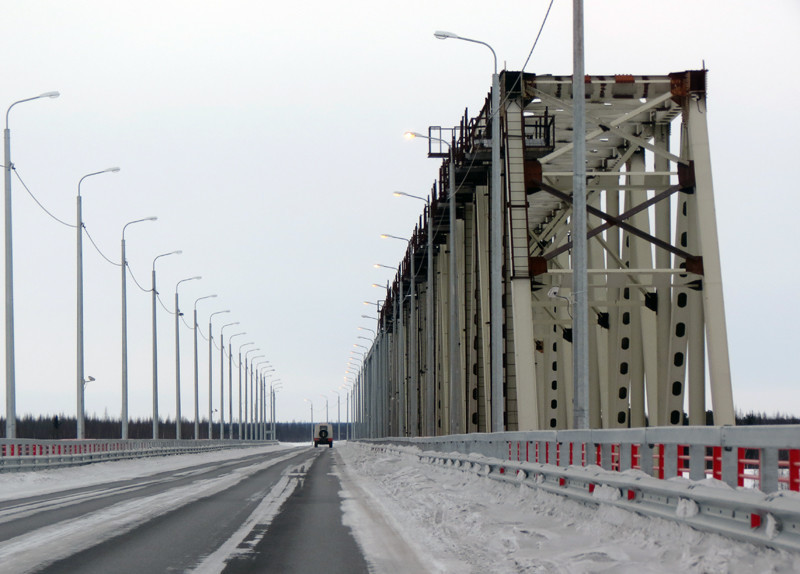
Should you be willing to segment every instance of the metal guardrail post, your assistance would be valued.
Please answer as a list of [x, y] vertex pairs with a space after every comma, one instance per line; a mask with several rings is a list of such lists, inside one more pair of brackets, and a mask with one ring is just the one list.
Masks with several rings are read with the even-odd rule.
[[760, 490], [763, 492], [774, 492], [778, 490], [779, 480], [778, 482], [779, 474], [778, 463], [779, 457], [778, 448], [762, 448], [760, 454], [761, 463], [760, 466]]
[[705, 478], [706, 462], [705, 458], [706, 452], [706, 447], [702, 445], [693, 445], [695, 444], [689, 446], [690, 454], [690, 473], [689, 478], [693, 480], [701, 480]]

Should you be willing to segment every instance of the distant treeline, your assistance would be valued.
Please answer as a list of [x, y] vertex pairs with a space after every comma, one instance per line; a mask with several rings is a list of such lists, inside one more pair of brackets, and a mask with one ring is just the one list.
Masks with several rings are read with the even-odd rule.
[[[40, 439], [74, 439], [77, 435], [77, 422], [75, 417], [68, 417], [62, 414], [53, 416], [38, 416], [26, 415], [17, 419], [17, 438]], [[85, 417], [84, 422], [84, 434], [87, 439], [112, 439], [121, 437], [121, 421], [105, 418]], [[276, 436], [279, 441], [288, 442], [311, 442], [313, 429], [309, 422], [276, 422]], [[130, 420], [128, 426], [128, 435], [130, 439], [152, 439], [152, 418]], [[174, 420], [166, 419], [159, 422], [159, 439], [176, 439], [176, 425]], [[181, 427], [182, 438], [194, 438], [194, 422], [183, 421]], [[342, 441], [346, 438], [347, 425], [343, 422], [340, 429], [336, 423], [332, 423], [334, 428], [334, 440], [338, 440], [340, 430]], [[225, 437], [230, 437], [230, 431], [232, 426], [234, 439], [239, 439], [239, 424], [225, 424]], [[208, 439], [208, 419], [199, 423], [199, 439]], [[0, 438], [5, 438], [5, 418], [0, 416]], [[219, 439], [219, 423], [214, 423], [213, 428], [213, 438]]]
[[[77, 433], [76, 418], [62, 415], [34, 417], [30, 414], [17, 419], [17, 438], [42, 439], [74, 439]], [[112, 439], [121, 437], [121, 421], [109, 418], [86, 417], [84, 421], [86, 439]], [[313, 429], [310, 422], [276, 422], [276, 433], [278, 441], [289, 442], [311, 442]], [[764, 413], [752, 412], [746, 413], [736, 412], [736, 423], [741, 426], [756, 425], [800, 424], [800, 417], [781, 414], [768, 415]], [[152, 439], [152, 418], [146, 419], [133, 419], [129, 421], [128, 434], [131, 439]], [[159, 439], [176, 439], [176, 426], [174, 420], [167, 419], [159, 422]], [[341, 427], [335, 423], [331, 423], [334, 428], [333, 440], [346, 439], [347, 424], [342, 422]], [[194, 422], [183, 421], [181, 428], [182, 438], [194, 438]], [[232, 438], [239, 439], [239, 423], [225, 424], [225, 437], [230, 437], [230, 431], [233, 426]], [[199, 423], [199, 439], [208, 439], [208, 419]], [[5, 418], [0, 416], [0, 438], [5, 438]], [[214, 423], [213, 428], [213, 438], [219, 439], [219, 423]]]

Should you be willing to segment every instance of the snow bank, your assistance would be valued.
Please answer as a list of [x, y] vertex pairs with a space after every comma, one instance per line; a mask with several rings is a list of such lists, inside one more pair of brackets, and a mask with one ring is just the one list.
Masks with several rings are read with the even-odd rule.
[[[457, 468], [420, 462], [417, 454], [387, 450], [376, 452], [366, 445], [345, 443], [338, 450], [352, 476], [356, 476], [362, 487], [374, 493], [407, 543], [416, 546], [418, 556], [430, 555], [436, 558], [429, 565], [429, 572], [515, 573], [520, 572], [567, 573], [712, 573], [795, 572], [800, 556], [756, 547], [694, 530], [679, 523], [643, 517], [601, 502], [604, 498], [613, 499], [614, 494], [600, 486], [595, 491], [599, 507], [591, 507], [521, 484], [496, 481]], [[358, 530], [364, 526], [344, 506], [347, 523], [351, 525], [357, 538], [367, 534]], [[687, 507], [682, 510], [688, 515], [693, 511]]]

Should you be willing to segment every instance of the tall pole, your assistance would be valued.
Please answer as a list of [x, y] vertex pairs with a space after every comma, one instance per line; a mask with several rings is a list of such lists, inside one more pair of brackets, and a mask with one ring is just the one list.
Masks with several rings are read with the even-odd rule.
[[158, 440], [158, 429], [159, 423], [158, 416], [158, 380], [157, 357], [157, 296], [156, 279], [155, 262], [154, 260], [152, 271], [151, 296], [152, 318], [152, 416], [152, 436], [153, 440]]
[[198, 351], [198, 332], [197, 311], [196, 304], [193, 313], [193, 351], [194, 367], [193, 371], [194, 379], [194, 439], [199, 440], [199, 374]]
[[84, 363], [84, 319], [82, 245], [82, 232], [83, 228], [82, 211], [81, 184], [86, 178], [108, 172], [118, 172], [120, 168], [115, 167], [88, 174], [79, 179], [76, 202], [77, 206], [76, 236], [77, 242], [77, 253], [76, 257], [77, 267], [76, 273], [77, 279], [77, 316], [76, 325], [77, 329], [76, 360], [77, 367], [76, 371], [77, 401], [77, 439], [85, 439], [84, 416], [84, 386], [85, 382]]
[[[230, 313], [228, 310], [212, 312], [209, 317], [209, 323], [208, 340], [209, 344], [208, 365], [208, 400], [209, 416], [208, 427], [209, 433], [208, 438], [213, 439], [212, 405], [213, 401], [213, 346], [212, 323], [213, 317], [218, 314]], [[222, 408], [222, 403], [220, 406], [220, 418], [223, 419]]]
[[[245, 371], [245, 396], [242, 392], [242, 369], [243, 365], [242, 356], [242, 349], [248, 346], [256, 343], [252, 341], [240, 345], [238, 355], [238, 387], [239, 385], [238, 393], [239, 399], [238, 422], [239, 440], [244, 440], [243, 407], [243, 399], [246, 399], [246, 368]], [[245, 362], [246, 360], [246, 352], [245, 354]]]
[[178, 289], [181, 283], [188, 281], [201, 279], [200, 275], [193, 277], [181, 280], [176, 284], [175, 293], [175, 362], [176, 384], [176, 439], [180, 440], [182, 438], [181, 427], [181, 400], [180, 377], [180, 340], [179, 336], [180, 314]]
[[7, 109], [4, 133], [4, 214], [5, 272], [5, 343], [6, 375], [6, 439], [16, 439], [15, 360], [14, 333], [13, 282], [12, 216], [11, 173], [13, 166], [11, 159], [9, 117], [11, 109], [17, 104], [43, 98], [56, 98], [60, 95], [54, 91], [14, 102]]
[[[232, 348], [233, 350], [232, 342], [234, 338], [246, 334], [246, 332], [239, 332], [229, 337], [228, 353], [229, 363], [229, 426], [230, 424], [229, 433], [229, 438], [233, 439], [234, 420], [232, 415], [233, 411], [232, 377]], [[239, 376], [241, 380], [241, 370], [239, 370]], [[241, 397], [239, 394], [239, 402], [241, 401]]]
[[572, 252], [574, 313], [573, 318], [574, 424], [575, 429], [589, 429], [588, 406], [589, 391], [588, 386], [588, 310], [586, 189], [585, 93], [584, 48], [584, 23], [583, 0], [573, 0], [573, 137], [575, 144], [573, 150], [573, 206], [572, 229], [573, 248]]
[[155, 266], [156, 262], [159, 258], [175, 254], [182, 254], [181, 250], [171, 252], [162, 254], [155, 257], [152, 264], [152, 285], [151, 289], [152, 311], [152, 406], [153, 410], [152, 429], [152, 436], [153, 440], [159, 439], [158, 389], [157, 349], [157, 302], [158, 294], [156, 284], [156, 273]]
[[[225, 436], [224, 429], [224, 381], [224, 339], [223, 337], [224, 329], [229, 326], [238, 325], [240, 322], [234, 322], [223, 325], [220, 329], [220, 410], [220, 440], [224, 440]], [[232, 398], [229, 394], [229, 402], [233, 401]]]
[[199, 391], [198, 346], [198, 335], [197, 306], [198, 302], [205, 299], [216, 298], [216, 294], [200, 297], [195, 300], [193, 308], [193, 337], [194, 381], [194, 436], [195, 440], [199, 440]]
[[121, 358], [122, 368], [121, 377], [122, 407], [121, 420], [122, 418], [121, 435], [122, 440], [128, 439], [128, 369], [127, 346], [127, 264], [125, 244], [125, 231], [128, 226], [137, 223], [145, 221], [155, 221], [157, 217], [149, 217], [126, 223], [123, 227], [121, 243], [121, 320], [122, 338]]
[[490, 334], [491, 356], [491, 432], [500, 432], [504, 429], [503, 364], [503, 328], [502, 285], [503, 251], [502, 247], [503, 225], [500, 153], [500, 78], [498, 72], [497, 57], [493, 48], [486, 42], [463, 37], [450, 32], [438, 31], [433, 34], [438, 39], [452, 38], [483, 45], [492, 52], [494, 67], [492, 78], [491, 109], [490, 114], [492, 129], [491, 175], [490, 184]]
[[179, 306], [177, 286], [176, 285], [175, 298], [175, 308], [174, 312], [175, 322], [175, 355], [176, 361], [175, 365], [176, 377], [176, 439], [181, 440], [181, 408], [180, 385], [180, 355], [179, 332], [179, 320], [180, 315]]
[[492, 155], [490, 200], [491, 204], [490, 273], [491, 357], [492, 427], [492, 432], [502, 432], [505, 427], [504, 419], [503, 372], [503, 327], [502, 286], [503, 250], [502, 246], [503, 226], [500, 148], [500, 84], [495, 55], [495, 70], [492, 76], [492, 111]]

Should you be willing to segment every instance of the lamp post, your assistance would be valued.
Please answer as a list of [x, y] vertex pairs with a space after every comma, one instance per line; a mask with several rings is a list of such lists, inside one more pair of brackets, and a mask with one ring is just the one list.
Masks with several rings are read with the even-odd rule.
[[438, 39], [456, 39], [483, 45], [491, 51], [494, 63], [494, 71], [492, 77], [492, 87], [490, 116], [492, 125], [491, 185], [490, 191], [490, 307], [491, 359], [491, 427], [493, 432], [500, 432], [504, 429], [503, 380], [503, 349], [502, 332], [503, 320], [502, 297], [502, 240], [503, 230], [501, 180], [500, 144], [500, 83], [496, 53], [488, 43], [460, 36], [450, 32], [438, 31], [433, 34]]
[[[269, 361], [263, 358], [266, 355], [261, 355], [253, 358], [251, 362], [251, 368], [254, 376], [251, 380], [251, 390], [253, 398], [251, 412], [253, 424], [253, 436], [256, 440], [260, 440], [262, 435], [262, 415], [264, 395], [263, 388], [263, 381], [265, 373], [274, 372], [274, 368], [271, 368]], [[266, 364], [270, 369], [264, 369], [261, 364]]]
[[128, 373], [127, 350], [127, 302], [126, 298], [127, 290], [127, 265], [125, 243], [125, 231], [128, 226], [137, 223], [147, 221], [156, 221], [157, 217], [153, 216], [128, 222], [123, 226], [121, 244], [121, 314], [122, 343], [121, 354], [122, 371], [121, 376], [122, 408], [121, 419], [122, 417], [121, 436], [123, 440], [128, 439]]
[[304, 399], [304, 401], [309, 403], [310, 407], [311, 425], [311, 430], [312, 440], [313, 442], [314, 434], [314, 422], [313, 407], [313, 403], [312, 401], [308, 399]]
[[276, 412], [275, 399], [277, 391], [282, 388], [282, 384], [278, 383], [281, 380], [271, 381], [270, 388], [270, 410], [271, 412], [270, 416], [271, 424], [271, 440], [276, 440]]
[[11, 175], [13, 167], [11, 159], [9, 117], [11, 109], [18, 104], [43, 98], [57, 98], [60, 94], [56, 91], [50, 91], [37, 96], [16, 101], [7, 108], [4, 136], [4, 190], [5, 230], [4, 238], [5, 242], [5, 348], [6, 372], [6, 439], [16, 439], [15, 365], [14, 330], [13, 293], [13, 268]]
[[245, 352], [244, 365], [245, 378], [244, 383], [244, 413], [243, 417], [244, 421], [244, 434], [245, 440], [249, 440], [252, 438], [250, 434], [250, 418], [248, 410], [249, 403], [248, 402], [248, 395], [252, 403], [252, 392], [248, 388], [248, 380], [252, 380], [252, 372], [249, 372], [248, 363], [248, 355], [252, 352], [260, 351], [260, 348], [256, 347]]
[[181, 249], [156, 256], [153, 260], [152, 265], [152, 285], [151, 289], [152, 309], [152, 373], [153, 413], [152, 430], [153, 440], [158, 439], [159, 422], [158, 407], [158, 381], [157, 358], [157, 317], [156, 313], [158, 292], [156, 286], [156, 274], [155, 267], [156, 261], [160, 258], [171, 255], [182, 254]]
[[413, 132], [406, 132], [406, 136], [412, 138], [421, 138], [431, 141], [436, 141], [447, 146], [449, 155], [448, 200], [448, 212], [450, 233], [448, 239], [449, 261], [449, 303], [450, 307], [448, 328], [449, 334], [448, 346], [450, 359], [449, 360], [449, 396], [450, 410], [449, 434], [459, 434], [463, 432], [461, 423], [464, 418], [461, 414], [462, 410], [461, 379], [461, 367], [460, 336], [458, 314], [456, 310], [458, 303], [458, 288], [457, 275], [458, 269], [456, 239], [456, 189], [455, 154], [451, 143], [441, 138], [436, 138]]
[[256, 394], [256, 378], [258, 374], [255, 366], [259, 359], [264, 359], [265, 355], [262, 353], [251, 358], [249, 366], [249, 386], [250, 400], [248, 412], [248, 415], [250, 423], [248, 428], [250, 440], [256, 440], [256, 408], [258, 398]]
[[201, 275], [188, 278], [176, 282], [175, 293], [175, 358], [176, 388], [176, 439], [179, 440], [182, 438], [181, 433], [181, 404], [180, 381], [180, 344], [179, 331], [180, 317], [179, 298], [178, 289], [181, 284], [188, 281], [201, 279]]
[[[434, 222], [432, 205], [429, 199], [419, 196], [400, 191], [396, 191], [392, 193], [396, 197], [408, 197], [425, 202], [428, 217], [427, 248], [427, 278], [426, 305], [426, 363], [425, 420], [425, 434], [432, 437], [435, 433], [435, 366], [434, 323], [435, 319], [434, 315], [433, 260], [433, 246]], [[451, 236], [455, 229], [451, 228]]]
[[[238, 353], [238, 383], [239, 409], [238, 414], [239, 440], [244, 440], [243, 415], [243, 405], [242, 382], [242, 368], [243, 364], [242, 359], [242, 349], [248, 346], [256, 343], [252, 341], [240, 345]], [[246, 393], [246, 368], [245, 370], [245, 395]]]
[[573, 291], [574, 301], [573, 332], [574, 411], [573, 426], [577, 429], [586, 429], [590, 428], [589, 419], [588, 297], [587, 254], [586, 175], [585, 98], [584, 43], [583, 0], [573, 0], [573, 134], [573, 210], [572, 225], [573, 247]]
[[199, 386], [198, 341], [197, 305], [199, 301], [211, 298], [216, 298], [217, 294], [213, 294], [197, 298], [194, 303], [193, 308], [193, 351], [194, 367], [193, 371], [194, 377], [194, 436], [195, 440], [199, 440]]
[[77, 343], [76, 347], [77, 365], [77, 439], [85, 439], [84, 418], [84, 328], [83, 305], [83, 276], [82, 253], [82, 234], [83, 228], [81, 194], [81, 184], [86, 178], [104, 173], [121, 171], [119, 167], [114, 167], [104, 170], [90, 173], [79, 179], [77, 197], [77, 221], [76, 225], [77, 241], [77, 322]]
[[[408, 431], [411, 436], [418, 436], [420, 427], [418, 418], [419, 408], [419, 371], [416, 352], [417, 346], [416, 309], [416, 295], [414, 255], [414, 243], [409, 239], [382, 233], [381, 238], [389, 238], [406, 241], [410, 249], [410, 291], [408, 295], [409, 299], [409, 325], [408, 329], [413, 341], [409, 344], [407, 353], [408, 357], [408, 365], [405, 376], [400, 379], [404, 382], [408, 375], [410, 391], [407, 398], [403, 388], [400, 392], [401, 418], [408, 423]], [[401, 291], [399, 303], [401, 318], [404, 299]], [[400, 278], [399, 284], [402, 285], [402, 278]], [[404, 349], [401, 356], [406, 354]], [[403, 387], [408, 387], [404, 383]]]
[[[246, 334], [246, 332], [239, 332], [229, 337], [229, 352], [228, 356], [229, 360], [229, 425], [230, 423], [229, 437], [232, 441], [233, 437], [233, 430], [234, 426], [232, 414], [233, 413], [232, 386], [232, 348], [233, 350], [232, 342], [235, 337]], [[239, 370], [239, 377], [241, 383], [241, 370]], [[241, 404], [241, 397], [239, 394], [239, 401]]]
[[341, 423], [340, 400], [341, 397], [339, 391], [335, 390], [330, 391], [335, 393], [337, 397], [337, 441], [341, 441], [341, 434], [340, 429]]
[[[231, 326], [239, 324], [238, 320], [237, 322], [227, 323], [220, 328], [220, 440], [224, 440], [225, 436], [224, 435], [224, 344], [223, 333], [225, 328]], [[233, 402], [229, 391], [229, 403]], [[230, 419], [229, 424], [233, 422]]]
[[[209, 349], [208, 370], [209, 378], [208, 382], [209, 388], [208, 402], [209, 410], [209, 440], [213, 439], [212, 411], [213, 393], [213, 387], [212, 383], [213, 375], [212, 367], [213, 361], [213, 345], [212, 322], [213, 317], [218, 314], [225, 314], [230, 312], [230, 310], [224, 310], [211, 313], [209, 317], [209, 328], [208, 335]], [[220, 419], [223, 420], [222, 411], [222, 405], [220, 405]]]

